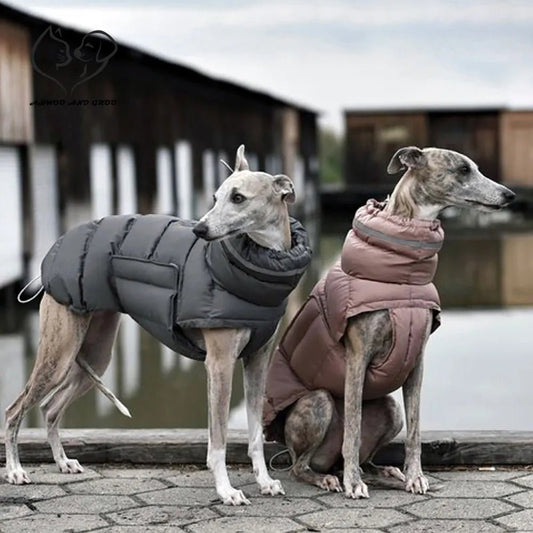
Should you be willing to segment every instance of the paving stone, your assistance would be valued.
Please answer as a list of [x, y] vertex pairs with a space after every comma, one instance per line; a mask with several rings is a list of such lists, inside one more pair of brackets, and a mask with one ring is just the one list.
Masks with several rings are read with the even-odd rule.
[[49, 500], [38, 502], [34, 504], [38, 511], [45, 513], [105, 513], [133, 507], [138, 505], [132, 499], [126, 496], [96, 495], [69, 495], [64, 497], [54, 498]]
[[6, 483], [2, 483], [0, 486], [0, 504], [14, 499], [21, 500], [21, 502], [37, 500], [66, 495], [66, 491], [62, 488], [58, 486], [36, 484], [14, 485]]
[[358, 526], [370, 528], [378, 528], [387, 527], [410, 520], [411, 518], [395, 510], [389, 509], [379, 509], [368, 506], [365, 508], [336, 508], [307, 514], [298, 517], [299, 521], [309, 526], [320, 529], [335, 528], [354, 528]]
[[163, 482], [153, 479], [120, 478], [122, 479], [99, 479], [78, 483], [70, 487], [71, 493], [88, 494], [132, 494], [166, 488]]
[[523, 507], [533, 508], [533, 491], [529, 490], [521, 493], [506, 497], [505, 499], [511, 502], [519, 505]]
[[[318, 487], [298, 481], [293, 478], [291, 479], [285, 476], [274, 476], [273, 477], [280, 480], [287, 496], [305, 498], [313, 497], [327, 494], [328, 492]], [[248, 494], [252, 495], [259, 494], [260, 492], [259, 486], [254, 482], [241, 487]]]
[[209, 509], [205, 508], [170, 506], [145, 506], [137, 508], [111, 513], [106, 515], [109, 519], [118, 524], [127, 526], [156, 525], [181, 525], [193, 522], [203, 521], [219, 517], [215, 512]]
[[453, 480], [445, 483], [440, 490], [434, 493], [434, 497], [450, 497], [463, 498], [467, 497], [474, 498], [496, 498], [508, 495], [521, 490], [513, 484], [495, 481], [494, 482], [480, 481], [457, 481]]
[[526, 510], [518, 511], [508, 515], [495, 519], [499, 523], [510, 528], [518, 529], [522, 529], [526, 531], [533, 531], [533, 510], [528, 509]]
[[533, 488], [533, 475], [526, 475], [528, 476], [520, 477], [518, 478], [513, 480], [513, 482], [521, 486], [527, 487], [529, 488]]
[[315, 499], [325, 504], [329, 507], [343, 508], [364, 507], [368, 506], [382, 508], [391, 508], [414, 503], [428, 498], [422, 495], [415, 495], [402, 490], [373, 490], [369, 491], [370, 499], [354, 499], [346, 498], [344, 493], [327, 493]]
[[59, 516], [55, 514], [45, 515], [37, 514], [28, 517], [1, 522], [1, 529], [2, 533], [13, 533], [30, 532], [47, 533], [72, 532], [85, 531], [101, 527], [108, 525], [106, 521], [97, 515], [85, 514], [62, 514]]
[[285, 496], [265, 496], [250, 498], [251, 506], [229, 506], [221, 504], [214, 507], [220, 514], [235, 516], [295, 516], [324, 508], [320, 503], [307, 499], [303, 500], [298, 498], [293, 498]]
[[224, 517], [187, 526], [187, 529], [193, 533], [217, 533], [221, 532], [234, 533], [241, 533], [253, 531], [253, 533], [273, 533], [271, 532], [281, 533], [297, 531], [306, 531], [300, 525], [289, 519], [285, 518], [263, 518], [259, 520], [255, 517]]
[[469, 533], [498, 533], [506, 530], [495, 525], [474, 520], [418, 520], [416, 521], [392, 527], [387, 530], [391, 533], [417, 533], [415, 532], [426, 533], [460, 532]]
[[[164, 478], [177, 486], [190, 487], [214, 487], [214, 478], [212, 473], [208, 470], [199, 470], [197, 471], [187, 471], [180, 473], [173, 472], [175, 474]], [[230, 480], [233, 486], [237, 488], [241, 488], [244, 485], [256, 483], [251, 469], [241, 469], [228, 468], [228, 472]]]
[[488, 518], [501, 513], [512, 511], [514, 508], [510, 505], [494, 499], [452, 498], [433, 498], [429, 500], [402, 507], [402, 509], [422, 518], [429, 518], [438, 519], [442, 518], [473, 519]]
[[110, 478], [124, 478], [147, 479], [160, 479], [179, 474], [180, 472], [179, 468], [166, 468], [162, 467], [146, 468], [136, 468], [130, 467], [124, 468], [116, 467], [111, 467], [107, 468], [99, 468], [98, 471], [103, 477]]
[[505, 481], [525, 475], [523, 472], [514, 470], [512, 471], [499, 471], [469, 470], [467, 471], [440, 471], [432, 472], [433, 476], [444, 481], [450, 480], [459, 481]]
[[218, 497], [214, 487], [210, 488], [190, 488], [174, 487], [141, 494], [136, 497], [149, 504], [162, 505], [172, 505], [193, 506], [214, 504], [218, 502]]
[[[325, 531], [328, 533], [352, 533], [350, 532], [355, 531], [358, 533], [382, 533], [383, 530], [375, 529], [363, 528], [359, 528], [359, 527], [355, 530], [351, 528], [348, 529], [344, 528], [335, 528], [324, 530], [321, 531]], [[302, 531], [309, 531], [308, 527]]]
[[430, 479], [431, 487], [442, 486], [426, 495], [414, 495], [401, 490], [385, 490], [376, 485], [370, 487], [370, 500], [352, 500], [339, 493], [329, 493], [310, 485], [296, 481], [288, 472], [273, 472], [272, 476], [282, 481], [288, 496], [261, 496], [249, 466], [229, 466], [229, 476], [236, 488], [243, 488], [252, 502], [251, 506], [226, 507], [218, 501], [212, 475], [208, 470], [189, 466], [136, 468], [111, 465], [89, 468], [87, 474], [67, 475], [58, 473], [54, 464], [26, 469], [38, 483], [17, 487], [0, 482], [0, 529], [1, 533], [80, 531], [107, 531], [114, 533], [165, 533], [169, 532], [206, 533], [215, 532], [292, 533], [315, 529], [330, 533], [353, 531], [360, 533], [426, 533], [457, 531], [467, 533], [509, 531], [533, 531], [533, 474], [528, 470], [502, 471], [434, 472]]
[[55, 464], [48, 464], [46, 465], [25, 467], [28, 474], [33, 483], [50, 484], [60, 484], [77, 482], [100, 477], [100, 476], [94, 469], [85, 467], [83, 473], [69, 474], [61, 473]]
[[174, 531], [186, 531], [180, 527], [174, 526], [109, 526], [102, 529], [98, 529], [98, 531], [106, 531], [110, 533], [174, 533]]
[[31, 513], [32, 511], [24, 504], [12, 504], [6, 505], [0, 501], [0, 523], [5, 520], [9, 519], [23, 516]]

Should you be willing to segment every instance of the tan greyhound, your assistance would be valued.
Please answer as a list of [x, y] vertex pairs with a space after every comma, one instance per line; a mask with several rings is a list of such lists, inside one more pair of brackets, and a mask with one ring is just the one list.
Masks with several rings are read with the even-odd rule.
[[[53, 456], [61, 472], [74, 473], [84, 471], [78, 461], [67, 457], [60, 442], [58, 427], [64, 411], [71, 402], [95, 385], [110, 397], [121, 410], [125, 409], [103, 385], [99, 379], [108, 366], [119, 323], [120, 313], [101, 311], [77, 315], [45, 293], [40, 304], [40, 341], [33, 371], [22, 393], [6, 411], [6, 428], [5, 432], [7, 481], [16, 484], [30, 483], [30, 479], [21, 466], [18, 454], [17, 437], [22, 419], [33, 405], [41, 403]], [[194, 234], [206, 240], [220, 240], [230, 235], [245, 234], [263, 247], [278, 251], [288, 250], [291, 246], [290, 223], [287, 204], [294, 202], [295, 195], [292, 181], [286, 176], [250, 171], [242, 145], [237, 152], [235, 169], [216, 191], [214, 207], [195, 225]], [[186, 333], [207, 351], [205, 363], [208, 379], [209, 434], [207, 464], [214, 474], [216, 490], [221, 500], [228, 505], [250, 504], [243, 492], [232, 487], [226, 468], [226, 450], [227, 428], [233, 371], [236, 361], [251, 335], [250, 328], [190, 330]], [[271, 495], [284, 494], [281, 483], [269, 476], [264, 458], [261, 413], [267, 372], [275, 335], [257, 353], [243, 359], [245, 393], [248, 419], [249, 451], [256, 480], [262, 493]]]
[[[350, 498], [368, 498], [368, 489], [361, 477], [360, 465], [378, 476], [397, 478], [390, 481], [414, 493], [425, 494], [430, 485], [422, 470], [420, 431], [420, 394], [422, 382], [423, 351], [439, 308], [438, 295], [431, 282], [436, 266], [436, 254], [442, 242], [442, 233], [436, 217], [447, 206], [471, 207], [486, 211], [496, 210], [510, 203], [515, 196], [513, 192], [482, 175], [473, 161], [460, 153], [445, 149], [407, 147], [399, 150], [388, 164], [389, 174], [407, 169], [385, 206], [375, 203], [362, 211], [367, 218], [354, 218], [354, 229], [346, 239], [355, 244], [349, 248], [358, 270], [345, 263], [336, 264], [314, 290], [305, 306], [314, 306], [317, 312], [305, 307], [289, 327], [274, 358], [268, 379], [265, 422], [272, 425], [272, 437], [287, 444], [293, 463], [292, 471], [297, 478], [327, 490], [342, 491]], [[402, 386], [407, 427], [404, 470], [393, 467], [376, 467], [371, 461], [376, 452], [398, 434], [403, 426], [400, 407], [388, 392]], [[391, 375], [398, 381], [384, 393], [369, 393], [369, 369], [377, 369], [371, 378], [384, 375], [384, 362], [400, 343], [404, 348], [397, 351], [399, 363]], [[350, 297], [359, 298], [358, 288], [371, 296], [350, 315]], [[344, 458], [344, 488], [332, 470]], [[414, 265], [403, 280], [395, 282], [394, 273], [405, 268], [404, 264]], [[407, 228], [412, 228], [430, 238], [413, 240]], [[403, 290], [407, 303], [388, 307]], [[375, 277], [386, 265], [392, 282]], [[378, 229], [392, 226], [398, 233], [385, 233]], [[402, 316], [407, 327], [401, 332], [395, 324], [401, 323]], [[422, 275], [430, 280], [410, 282], [413, 278]], [[317, 333], [322, 323], [328, 328], [323, 335]], [[370, 267], [364, 265], [362, 257], [373, 260]], [[398, 246], [407, 255], [397, 255]], [[353, 283], [348, 277], [360, 275]]]

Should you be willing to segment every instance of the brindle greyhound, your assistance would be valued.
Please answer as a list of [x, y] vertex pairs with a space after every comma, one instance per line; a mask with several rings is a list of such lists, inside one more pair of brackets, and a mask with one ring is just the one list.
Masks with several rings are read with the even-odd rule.
[[[21, 466], [17, 446], [17, 436], [22, 419], [32, 406], [40, 402], [47, 425], [48, 435], [54, 458], [61, 472], [74, 473], [84, 471], [78, 461], [67, 457], [61, 444], [58, 432], [59, 423], [65, 410], [72, 401], [86, 392], [95, 384], [105, 393], [109, 393], [98, 380], [108, 366], [119, 323], [120, 314], [111, 312], [95, 312], [82, 315], [74, 313], [45, 293], [40, 304], [40, 341], [35, 364], [28, 382], [22, 393], [7, 410], [5, 436], [7, 481], [16, 484], [30, 483], [30, 479]], [[287, 204], [295, 201], [293, 182], [286, 176], [250, 171], [242, 145], [237, 152], [235, 170], [216, 191], [214, 207], [197, 223], [194, 230], [197, 236], [207, 240], [221, 239], [227, 236], [246, 233], [249, 237], [264, 247], [279, 250], [289, 250], [291, 245], [290, 225]], [[194, 329], [187, 332], [207, 350], [206, 365], [208, 380], [209, 434], [207, 464], [214, 474], [217, 493], [224, 504], [237, 505], [250, 503], [241, 490], [234, 489], [230, 483], [225, 462], [227, 431], [232, 379], [235, 362], [250, 338], [250, 328], [232, 329]], [[244, 360], [244, 385], [247, 408], [249, 441], [249, 454], [252, 460], [254, 474], [262, 494], [284, 494], [281, 483], [269, 476], [264, 458], [261, 416], [267, 369], [273, 348], [275, 335], [256, 354]], [[112, 401], [124, 412], [124, 407], [112, 396]]]
[[[371, 461], [377, 450], [394, 438], [400, 431], [403, 425], [400, 407], [391, 396], [369, 401], [361, 400], [366, 369], [371, 361], [389, 352], [392, 341], [392, 326], [389, 312], [384, 310], [364, 313], [350, 319], [345, 335], [346, 359], [345, 398], [338, 411], [339, 401], [335, 402], [328, 391], [316, 390], [300, 398], [288, 412], [284, 425], [285, 440], [293, 460], [293, 472], [297, 478], [328, 490], [343, 491], [338, 477], [329, 474], [342, 453], [344, 460], [344, 488], [347, 498], [368, 498], [368, 489], [361, 477], [360, 464], [379, 476], [397, 478], [408, 492], [425, 494], [430, 485], [423, 473], [421, 463], [420, 418], [420, 395], [422, 380], [423, 354], [418, 355], [417, 364], [402, 387], [407, 423], [404, 472], [394, 467], [376, 467]], [[473, 161], [460, 153], [444, 149], [407, 147], [396, 152], [388, 166], [388, 173], [396, 173], [403, 169], [407, 170], [396, 186], [384, 210], [401, 217], [433, 220], [447, 206], [471, 207], [486, 211], [496, 210], [510, 203], [516, 195], [508, 189], [482, 175]], [[424, 344], [430, 333], [431, 320], [429, 319]]]

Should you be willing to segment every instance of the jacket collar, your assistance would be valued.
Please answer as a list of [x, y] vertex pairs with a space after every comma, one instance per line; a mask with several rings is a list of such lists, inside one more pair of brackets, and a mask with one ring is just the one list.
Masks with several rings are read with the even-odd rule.
[[431, 282], [435, 274], [437, 263], [437, 253], [441, 249], [444, 235], [440, 222], [436, 220], [430, 221], [404, 218], [384, 212], [385, 203], [370, 200], [358, 210], [354, 218], [352, 228], [348, 234], [342, 251], [342, 268], [346, 273], [361, 278], [387, 282], [423, 284]]
[[240, 298], [260, 305], [275, 306], [282, 304], [291, 291], [295, 288], [310, 262], [312, 253], [308, 241], [307, 233], [301, 224], [295, 219], [290, 219], [291, 233], [291, 248], [286, 251], [279, 251], [266, 248], [261, 246], [246, 236], [233, 237], [225, 240], [211, 242], [206, 244], [205, 255], [208, 267], [213, 277], [224, 289]]

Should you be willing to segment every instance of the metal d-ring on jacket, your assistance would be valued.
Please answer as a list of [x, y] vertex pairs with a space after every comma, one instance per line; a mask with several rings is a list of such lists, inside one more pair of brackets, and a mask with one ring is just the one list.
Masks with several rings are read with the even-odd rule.
[[264, 424], [270, 437], [279, 440], [279, 429], [274, 422], [279, 414], [311, 390], [324, 389], [340, 400], [344, 397], [345, 375], [345, 350], [343, 339], [349, 318], [365, 312], [387, 309], [393, 326], [393, 339], [390, 351], [377, 362], [372, 362], [367, 369], [363, 391], [363, 399], [382, 397], [402, 386], [414, 366], [423, 347], [429, 316], [432, 321], [431, 330], [435, 330], [440, 324], [440, 303], [438, 293], [432, 282], [437, 266], [437, 254], [442, 245], [443, 232], [439, 222], [401, 218], [383, 211], [384, 204], [371, 200], [355, 214], [352, 229], [348, 232], [340, 259], [317, 285], [286, 331], [274, 356], [267, 382], [267, 395], [264, 412]]
[[286, 308], [286, 299], [298, 282], [309, 263], [311, 254], [305, 230], [298, 221], [291, 219], [291, 248], [287, 251], [277, 251], [262, 247], [244, 235], [221, 241], [208, 242], [197, 238], [192, 230], [195, 223], [164, 215], [123, 215], [106, 217], [80, 225], [66, 232], [51, 248], [42, 262], [41, 277], [44, 288], [54, 299], [78, 313], [106, 310], [127, 313], [152, 335], [172, 349], [190, 358], [205, 360], [205, 351], [186, 336], [183, 330], [191, 328], [247, 327], [252, 329], [251, 338], [240, 356], [252, 354], [270, 338]]

